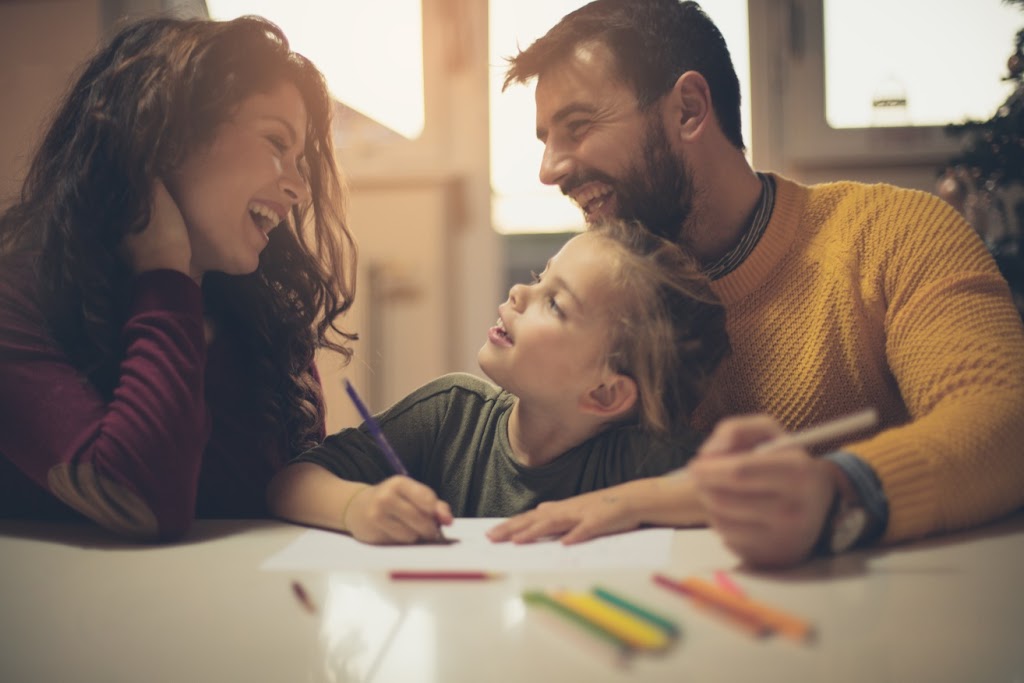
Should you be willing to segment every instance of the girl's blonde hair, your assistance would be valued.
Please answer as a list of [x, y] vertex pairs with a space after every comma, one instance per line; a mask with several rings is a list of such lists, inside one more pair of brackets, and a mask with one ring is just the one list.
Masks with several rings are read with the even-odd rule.
[[653, 234], [635, 221], [610, 220], [593, 225], [588, 231], [606, 240], [614, 247], [616, 258], [610, 277], [615, 296], [609, 302], [611, 337], [609, 341], [608, 363], [612, 369], [633, 379], [638, 389], [638, 418], [641, 425], [653, 431], [671, 435], [688, 431], [691, 414], [703, 398], [712, 373], [729, 349], [725, 323], [725, 311], [710, 288], [708, 278], [701, 273], [697, 262], [677, 245]]

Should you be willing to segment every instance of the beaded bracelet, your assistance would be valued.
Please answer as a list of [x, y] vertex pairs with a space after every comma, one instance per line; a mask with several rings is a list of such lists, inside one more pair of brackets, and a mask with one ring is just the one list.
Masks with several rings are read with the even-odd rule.
[[371, 487], [365, 483], [360, 489], [350, 496], [343, 509], [341, 514], [342, 530], [346, 532], [350, 531], [347, 522], [347, 515], [352, 503], [356, 497]]

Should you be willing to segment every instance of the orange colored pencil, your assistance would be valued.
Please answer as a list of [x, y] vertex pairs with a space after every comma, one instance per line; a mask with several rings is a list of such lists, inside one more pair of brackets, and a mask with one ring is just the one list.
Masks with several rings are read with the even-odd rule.
[[805, 620], [751, 598], [739, 597], [712, 583], [692, 576], [679, 582], [680, 587], [687, 592], [717, 606], [730, 613], [747, 615], [760, 621], [771, 629], [798, 641], [810, 640], [814, 634], [813, 626]]
[[681, 582], [660, 574], [655, 574], [652, 578], [658, 585], [691, 598], [698, 609], [714, 613], [720, 617], [724, 617], [733, 625], [745, 631], [753, 637], [760, 638], [772, 634], [772, 629], [762, 619], [745, 612], [736, 612], [725, 610], [718, 604], [705, 599], [683, 586]]

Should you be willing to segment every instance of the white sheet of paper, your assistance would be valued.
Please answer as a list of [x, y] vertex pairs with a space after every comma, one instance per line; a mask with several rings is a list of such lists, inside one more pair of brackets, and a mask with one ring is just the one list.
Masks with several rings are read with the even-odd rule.
[[444, 528], [445, 536], [459, 542], [447, 545], [423, 544], [407, 546], [376, 546], [361, 543], [346, 535], [322, 530], [308, 530], [283, 549], [266, 559], [261, 568], [270, 571], [297, 570], [388, 570], [401, 569], [428, 570], [445, 569], [502, 571], [519, 570], [545, 571], [599, 569], [657, 568], [669, 565], [673, 530], [659, 528], [645, 529], [600, 538], [567, 547], [555, 540], [520, 545], [491, 542], [484, 533], [502, 520], [486, 518], [457, 518], [452, 526]]

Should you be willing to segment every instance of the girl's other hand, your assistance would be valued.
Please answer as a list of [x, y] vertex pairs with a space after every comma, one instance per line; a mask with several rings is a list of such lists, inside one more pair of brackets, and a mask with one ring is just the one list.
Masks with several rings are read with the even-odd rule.
[[186, 224], [178, 206], [162, 181], [158, 179], [154, 182], [150, 218], [146, 228], [139, 233], [126, 235], [122, 243], [130, 265], [136, 274], [159, 269], [171, 269], [190, 275], [191, 245]]
[[515, 515], [487, 532], [488, 538], [494, 542], [528, 543], [556, 536], [566, 545], [578, 543], [598, 537], [634, 529], [641, 523], [632, 516], [629, 497], [613, 487], [579, 495], [565, 500], [541, 503], [533, 510]]
[[350, 534], [359, 541], [372, 544], [405, 544], [442, 540], [440, 525], [449, 525], [454, 521], [449, 505], [438, 499], [434, 491], [427, 486], [407, 476], [393, 476], [381, 483], [356, 492], [346, 511], [344, 520]]

